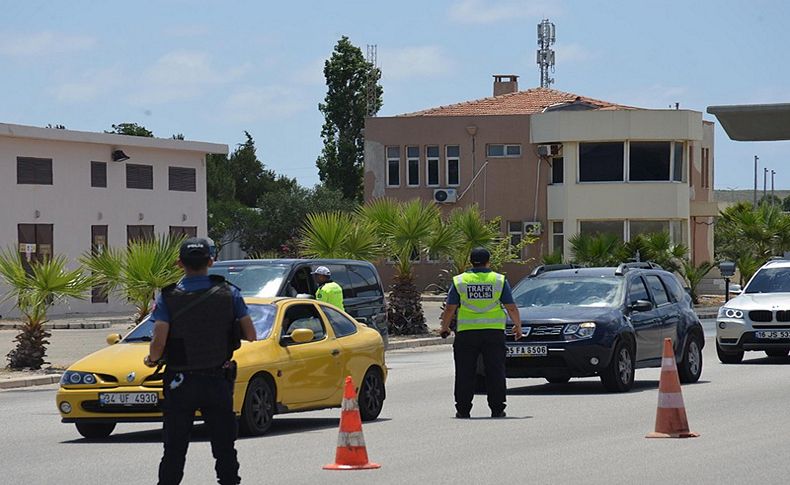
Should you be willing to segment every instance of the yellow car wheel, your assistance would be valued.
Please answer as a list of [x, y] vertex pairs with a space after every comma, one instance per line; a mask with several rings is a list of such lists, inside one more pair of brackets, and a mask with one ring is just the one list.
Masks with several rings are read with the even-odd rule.
[[362, 421], [371, 421], [376, 419], [379, 415], [382, 409], [385, 396], [385, 390], [383, 378], [381, 372], [378, 368], [373, 367], [368, 370], [363, 379], [360, 389], [358, 402]]
[[250, 381], [245, 397], [240, 420], [240, 430], [245, 435], [262, 435], [271, 427], [274, 413], [274, 407], [275, 395], [273, 387], [267, 378], [260, 376]]
[[115, 427], [115, 423], [90, 423], [84, 422], [82, 423], [75, 423], [78, 432], [84, 437], [88, 439], [102, 439], [107, 437], [111, 434]]

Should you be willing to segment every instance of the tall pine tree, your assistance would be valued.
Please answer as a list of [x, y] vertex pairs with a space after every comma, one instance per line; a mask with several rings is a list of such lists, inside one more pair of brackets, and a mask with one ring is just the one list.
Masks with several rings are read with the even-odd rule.
[[383, 90], [379, 83], [380, 73], [372, 64], [366, 61], [360, 49], [352, 44], [345, 35], [337, 43], [330, 59], [325, 62], [324, 71], [327, 87], [327, 92], [324, 103], [319, 104], [319, 109], [326, 119], [321, 130], [324, 145], [321, 156], [317, 160], [320, 179], [328, 188], [338, 190], [348, 199], [362, 202], [363, 190], [364, 136], [364, 121], [368, 113], [367, 90], [369, 81], [375, 83], [375, 99], [371, 111], [374, 115], [381, 107]]

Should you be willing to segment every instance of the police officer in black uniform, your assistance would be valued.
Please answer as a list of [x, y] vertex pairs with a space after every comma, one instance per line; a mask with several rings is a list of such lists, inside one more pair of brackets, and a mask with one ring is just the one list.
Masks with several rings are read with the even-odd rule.
[[196, 410], [200, 410], [209, 431], [212, 453], [216, 461], [215, 468], [219, 484], [240, 484], [239, 466], [234, 445], [237, 427], [233, 406], [233, 388], [235, 377], [235, 363], [231, 361], [233, 352], [240, 344], [241, 337], [251, 342], [256, 339], [256, 332], [239, 290], [219, 276], [209, 276], [207, 270], [213, 264], [209, 242], [200, 238], [191, 238], [184, 241], [180, 248], [178, 265], [184, 269], [185, 276], [177, 283], [164, 288], [157, 299], [153, 315], [155, 322], [149, 355], [143, 360], [148, 367], [156, 367], [163, 359], [166, 363], [163, 381], [164, 396], [163, 413], [164, 454], [159, 469], [159, 485], [177, 484], [181, 482], [190, 435]]

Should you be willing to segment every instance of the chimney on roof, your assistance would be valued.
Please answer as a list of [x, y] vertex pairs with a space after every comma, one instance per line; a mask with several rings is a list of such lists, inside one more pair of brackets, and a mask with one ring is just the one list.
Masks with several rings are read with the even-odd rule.
[[518, 91], [518, 75], [494, 75], [493, 95], [496, 96], [516, 92]]

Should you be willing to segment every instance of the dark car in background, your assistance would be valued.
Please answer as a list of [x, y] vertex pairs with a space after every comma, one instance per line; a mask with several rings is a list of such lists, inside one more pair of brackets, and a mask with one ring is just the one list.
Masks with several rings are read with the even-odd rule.
[[551, 383], [564, 383], [574, 377], [599, 376], [606, 389], [612, 392], [626, 392], [633, 386], [635, 368], [661, 367], [664, 338], [672, 339], [681, 382], [697, 382], [702, 372], [702, 349], [704, 345], [704, 333], [700, 322], [693, 310], [689, 297], [673, 274], [652, 263], [627, 263], [615, 268], [576, 268], [565, 265], [538, 268], [514, 288], [513, 293], [522, 320], [523, 338], [515, 342], [512, 333], [512, 323], [508, 321], [506, 371], [509, 378], [545, 378]]
[[343, 289], [345, 311], [359, 322], [367, 325], [379, 331], [386, 345], [388, 340], [386, 305], [382, 283], [375, 267], [369, 262], [353, 260], [321, 259], [259, 259], [257, 260], [238, 260], [217, 262], [209, 269], [209, 273], [220, 275], [241, 289], [242, 295], [246, 297], [295, 297], [301, 295], [315, 295], [317, 287], [311, 272], [319, 266], [325, 266], [330, 269], [333, 278]]

